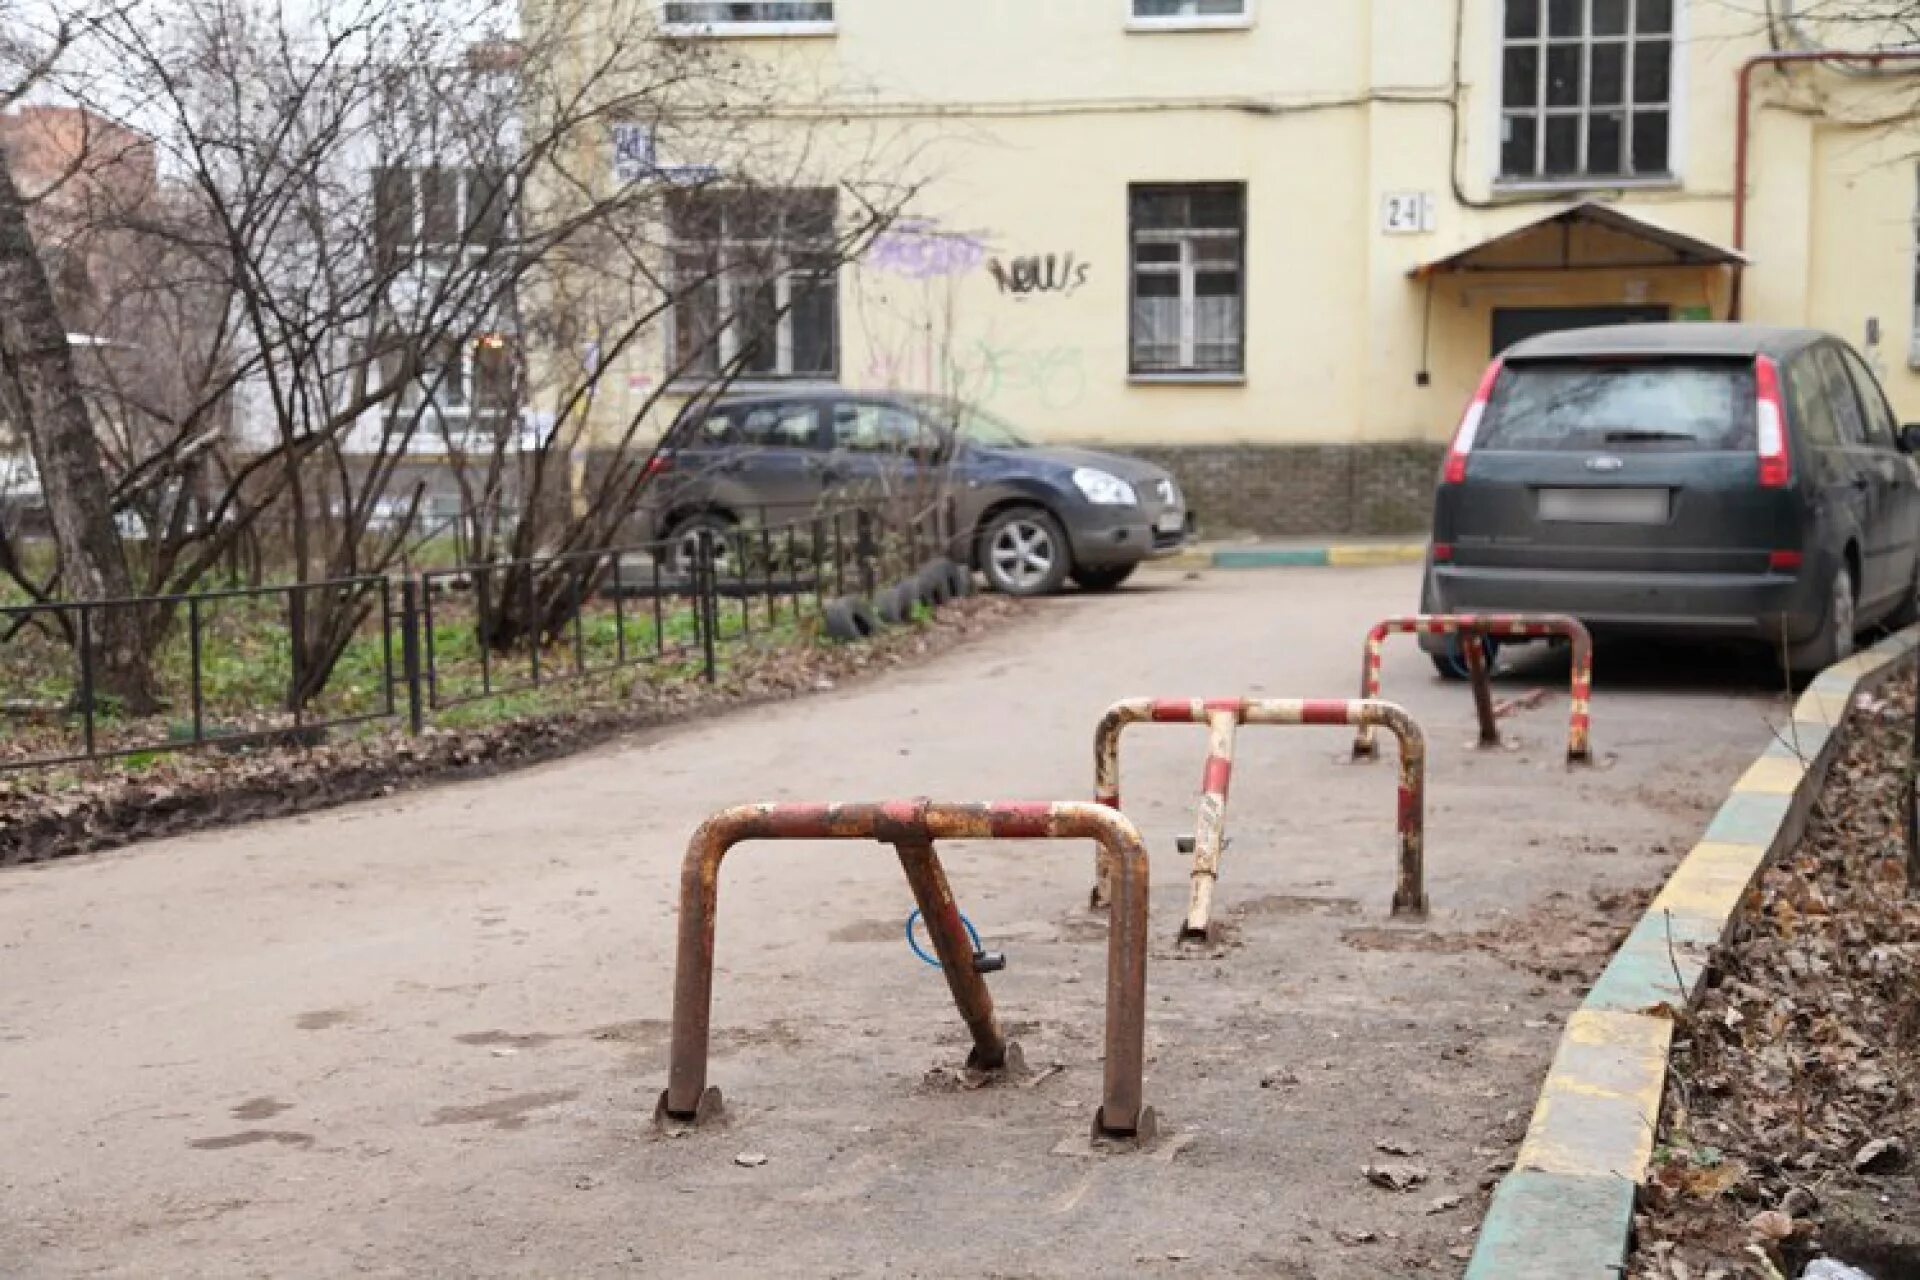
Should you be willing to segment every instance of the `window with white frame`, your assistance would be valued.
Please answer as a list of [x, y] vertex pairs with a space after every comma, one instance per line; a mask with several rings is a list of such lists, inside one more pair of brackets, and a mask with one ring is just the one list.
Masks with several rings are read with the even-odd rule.
[[666, 0], [662, 7], [662, 20], [667, 27], [698, 31], [713, 31], [771, 29], [786, 31], [831, 30], [835, 17], [833, 0]]
[[1129, 192], [1132, 259], [1130, 366], [1133, 374], [1239, 375], [1244, 369], [1245, 327], [1245, 188], [1243, 184], [1187, 184], [1183, 185], [1134, 185]]
[[1141, 27], [1245, 26], [1251, 21], [1253, 0], [1129, 0], [1132, 24]]
[[1664, 177], [1671, 173], [1676, 0], [1505, 0], [1502, 66], [1500, 177], [1514, 181], [1576, 181], [1588, 179]]
[[677, 377], [713, 376], [725, 372], [748, 378], [832, 378], [838, 370], [838, 307], [835, 193], [829, 188], [798, 190], [705, 190], [679, 194], [670, 204], [674, 265], [673, 341], [670, 373]]
[[376, 249], [383, 263], [483, 254], [497, 245], [505, 233], [507, 199], [499, 172], [471, 167], [395, 167], [378, 168], [374, 175]]

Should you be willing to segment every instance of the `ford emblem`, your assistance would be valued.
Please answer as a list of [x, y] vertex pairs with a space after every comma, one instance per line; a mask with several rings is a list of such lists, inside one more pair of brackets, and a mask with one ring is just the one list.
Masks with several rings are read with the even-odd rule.
[[1607, 455], [1598, 455], [1586, 460], [1585, 465], [1588, 470], [1599, 473], [1613, 473], [1621, 471], [1625, 465], [1622, 459]]

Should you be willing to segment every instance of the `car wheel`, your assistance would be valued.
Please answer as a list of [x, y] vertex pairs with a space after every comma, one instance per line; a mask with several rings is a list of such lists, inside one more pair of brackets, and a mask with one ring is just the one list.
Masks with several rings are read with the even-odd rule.
[[1013, 597], [1043, 596], [1058, 591], [1071, 568], [1069, 548], [1059, 523], [1048, 513], [1036, 507], [1020, 507], [1001, 512], [988, 523], [981, 536], [981, 565], [989, 583], [995, 590]]
[[1829, 597], [1820, 633], [1812, 640], [1791, 650], [1786, 661], [1792, 674], [1809, 674], [1848, 658], [1854, 651], [1857, 622], [1857, 606], [1854, 586], [1849, 567], [1843, 564], [1835, 572], [1830, 582]]
[[1084, 590], [1092, 592], [1103, 592], [1115, 590], [1132, 577], [1138, 565], [1128, 565], [1106, 568], [1075, 568], [1071, 575], [1074, 582]]
[[736, 525], [732, 518], [721, 513], [709, 512], [688, 517], [675, 525], [666, 540], [666, 565], [669, 571], [678, 576], [692, 576], [697, 563], [699, 541], [703, 532], [714, 538], [713, 553], [716, 578], [725, 579], [733, 571], [732, 538]]

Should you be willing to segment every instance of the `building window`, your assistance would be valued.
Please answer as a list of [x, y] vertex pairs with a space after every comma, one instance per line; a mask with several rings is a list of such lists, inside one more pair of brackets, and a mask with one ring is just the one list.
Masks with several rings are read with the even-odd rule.
[[751, 378], [832, 378], [838, 369], [836, 204], [833, 190], [789, 191], [698, 191], [676, 196], [669, 209], [674, 248], [673, 377], [717, 376], [723, 372]]
[[1251, 25], [1253, 0], [1129, 0], [1131, 25], [1143, 28], [1175, 28], [1242, 27]]
[[1517, 181], [1658, 177], [1670, 175], [1675, 0], [1506, 0], [1502, 54], [1501, 177]]
[[499, 245], [505, 234], [507, 196], [500, 173], [488, 170], [439, 167], [387, 167], [374, 171], [376, 249], [382, 263], [390, 265], [417, 259], [444, 260], [466, 255], [483, 255]]
[[1132, 258], [1131, 371], [1136, 374], [1240, 374], [1244, 368], [1245, 298], [1245, 187], [1239, 183], [1167, 186], [1134, 186], [1130, 191]]
[[[507, 335], [489, 332], [464, 341], [449, 337], [435, 339], [419, 356], [420, 364], [413, 378], [403, 383], [390, 403], [389, 417], [402, 426], [419, 419], [498, 420], [512, 412], [517, 396], [515, 357]], [[387, 379], [399, 377], [405, 352], [394, 347], [382, 361]]]
[[832, 31], [835, 16], [833, 0], [673, 0], [666, 0], [662, 7], [662, 20], [667, 28], [689, 33], [752, 34], [758, 33], [803, 34]]

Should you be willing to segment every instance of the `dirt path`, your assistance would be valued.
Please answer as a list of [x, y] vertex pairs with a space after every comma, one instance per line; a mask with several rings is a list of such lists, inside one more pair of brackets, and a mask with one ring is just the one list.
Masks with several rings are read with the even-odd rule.
[[[995, 640], [863, 687], [670, 732], [515, 776], [0, 876], [0, 1258], [9, 1274], [528, 1274], [1089, 1275], [1125, 1269], [1336, 1277], [1459, 1273], [1487, 1167], [1509, 1154], [1578, 982], [1564, 979], [1606, 945], [1593, 895], [1654, 886], [1764, 739], [1775, 702], [1753, 678], [1602, 658], [1594, 733], [1612, 768], [1563, 771], [1565, 662], [1548, 657], [1507, 680], [1506, 695], [1552, 681], [1557, 692], [1510, 723], [1522, 750], [1476, 756], [1466, 692], [1436, 682], [1410, 646], [1390, 654], [1386, 689], [1426, 723], [1431, 745], [1428, 925], [1390, 926], [1392, 767], [1349, 767], [1339, 730], [1249, 730], [1242, 738], [1222, 895], [1236, 938], [1220, 955], [1184, 959], [1169, 945], [1186, 892], [1172, 837], [1189, 825], [1203, 747], [1198, 730], [1141, 730], [1127, 743], [1127, 799], [1155, 854], [1147, 1093], [1172, 1137], [1144, 1156], [1077, 1155], [1098, 1089], [1104, 931], [1082, 910], [1091, 850], [1048, 844], [955, 846], [947, 862], [964, 909], [1012, 963], [992, 986], [1031, 1063], [1065, 1067], [1034, 1087], [959, 1092], [923, 1078], [964, 1056], [965, 1037], [937, 976], [911, 959], [899, 935], [911, 901], [892, 857], [877, 846], [748, 848], [724, 876], [713, 1074], [734, 1109], [729, 1128], [667, 1141], [646, 1123], [664, 1074], [676, 870], [686, 835], [709, 810], [733, 801], [877, 798], [1081, 798], [1091, 794], [1090, 729], [1107, 702], [1128, 695], [1346, 695], [1366, 625], [1415, 597], [1415, 570], [1155, 576], [1138, 592], [1048, 602]], [[1408, 1195], [1371, 1188], [1360, 1175], [1381, 1138], [1416, 1146], [1430, 1180]]]

